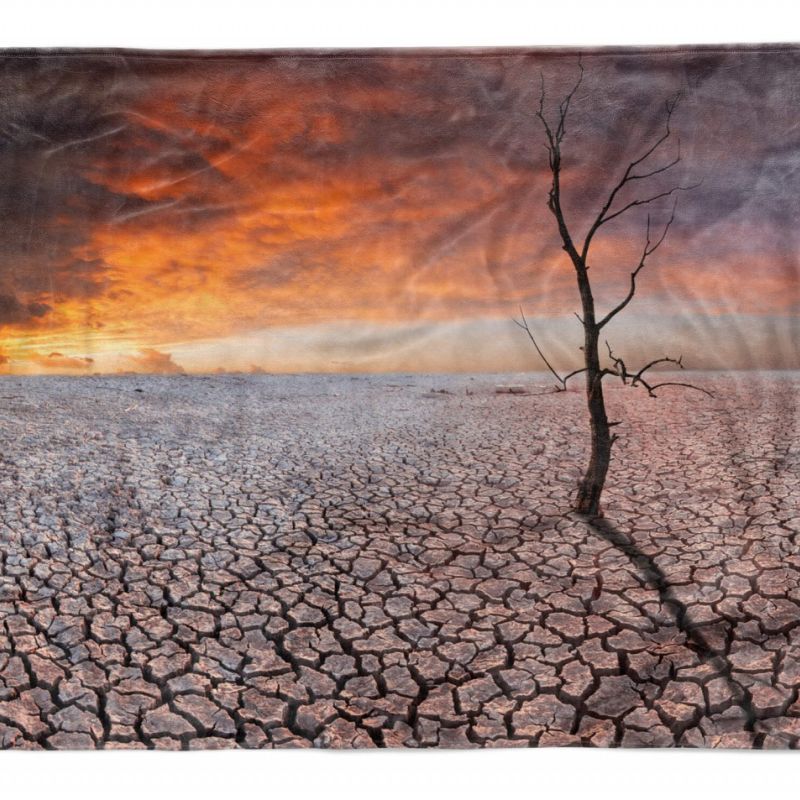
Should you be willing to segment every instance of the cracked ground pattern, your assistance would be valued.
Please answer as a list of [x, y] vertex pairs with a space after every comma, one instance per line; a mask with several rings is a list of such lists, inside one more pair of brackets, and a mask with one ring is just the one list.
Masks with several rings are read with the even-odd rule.
[[587, 445], [583, 395], [549, 393], [542, 381], [525, 395], [497, 394], [490, 377], [189, 377], [3, 378], [0, 387], [0, 742], [3, 748], [444, 747], [568, 745], [629, 746], [796, 747], [800, 736], [800, 612], [798, 375], [702, 376], [716, 398], [665, 390], [659, 399], [608, 384], [611, 418], [623, 419], [600, 522], [581, 519], [568, 511]]

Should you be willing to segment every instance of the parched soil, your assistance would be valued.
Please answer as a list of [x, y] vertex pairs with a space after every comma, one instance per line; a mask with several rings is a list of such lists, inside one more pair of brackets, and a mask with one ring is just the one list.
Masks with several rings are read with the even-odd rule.
[[[715, 398], [669, 388], [658, 399], [609, 383], [611, 417], [620, 421], [602, 521], [583, 520], [568, 510], [588, 445], [581, 390], [553, 394], [537, 376], [285, 376], [0, 378], [0, 748], [411, 747], [527, 746], [531, 745], [795, 747], [800, 737], [800, 438], [800, 377], [789, 373], [691, 377], [715, 391]], [[494, 385], [521, 382], [527, 394], [496, 394]]]

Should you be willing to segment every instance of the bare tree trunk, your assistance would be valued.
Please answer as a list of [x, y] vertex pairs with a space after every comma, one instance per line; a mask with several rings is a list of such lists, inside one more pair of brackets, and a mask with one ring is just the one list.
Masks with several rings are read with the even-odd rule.
[[599, 332], [593, 322], [588, 326], [584, 317], [585, 338], [586, 392], [588, 409], [590, 417], [591, 451], [589, 463], [579, 487], [575, 503], [576, 511], [594, 516], [600, 515], [600, 502], [610, 462], [613, 441], [606, 412], [603, 391], [603, 374], [600, 367], [598, 342]]
[[613, 440], [606, 412], [603, 391], [604, 373], [600, 363], [599, 346], [600, 327], [596, 323], [594, 298], [585, 261], [568, 240], [564, 249], [570, 256], [574, 266], [582, 305], [582, 323], [584, 331], [584, 359], [586, 374], [586, 399], [590, 418], [591, 450], [589, 463], [579, 487], [575, 503], [575, 511], [595, 516], [600, 515], [600, 501], [609, 467]]

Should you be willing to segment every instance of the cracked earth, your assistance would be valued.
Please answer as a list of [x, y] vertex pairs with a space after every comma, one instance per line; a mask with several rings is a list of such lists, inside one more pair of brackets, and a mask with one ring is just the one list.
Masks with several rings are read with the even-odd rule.
[[567, 745], [628, 746], [796, 747], [800, 736], [800, 509], [797, 374], [701, 377], [716, 399], [668, 390], [658, 399], [608, 383], [610, 415], [623, 420], [607, 489], [605, 520], [592, 523], [567, 511], [588, 445], [581, 392], [553, 395], [527, 378], [528, 394], [496, 394], [496, 378], [462, 376], [2, 378], [0, 392], [0, 748], [446, 747]]

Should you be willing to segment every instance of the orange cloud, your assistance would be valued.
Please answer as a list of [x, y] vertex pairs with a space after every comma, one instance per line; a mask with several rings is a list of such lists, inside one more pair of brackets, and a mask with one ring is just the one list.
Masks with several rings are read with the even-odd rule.
[[83, 357], [69, 356], [59, 352], [52, 352], [48, 354], [32, 353], [27, 355], [27, 360], [36, 364], [46, 370], [63, 371], [83, 371], [91, 369], [94, 363], [94, 359], [90, 357]]
[[175, 362], [169, 353], [164, 353], [152, 348], [142, 348], [137, 354], [125, 357], [122, 363], [122, 371], [129, 371], [141, 373], [164, 374], [179, 374], [184, 372], [183, 368]]

